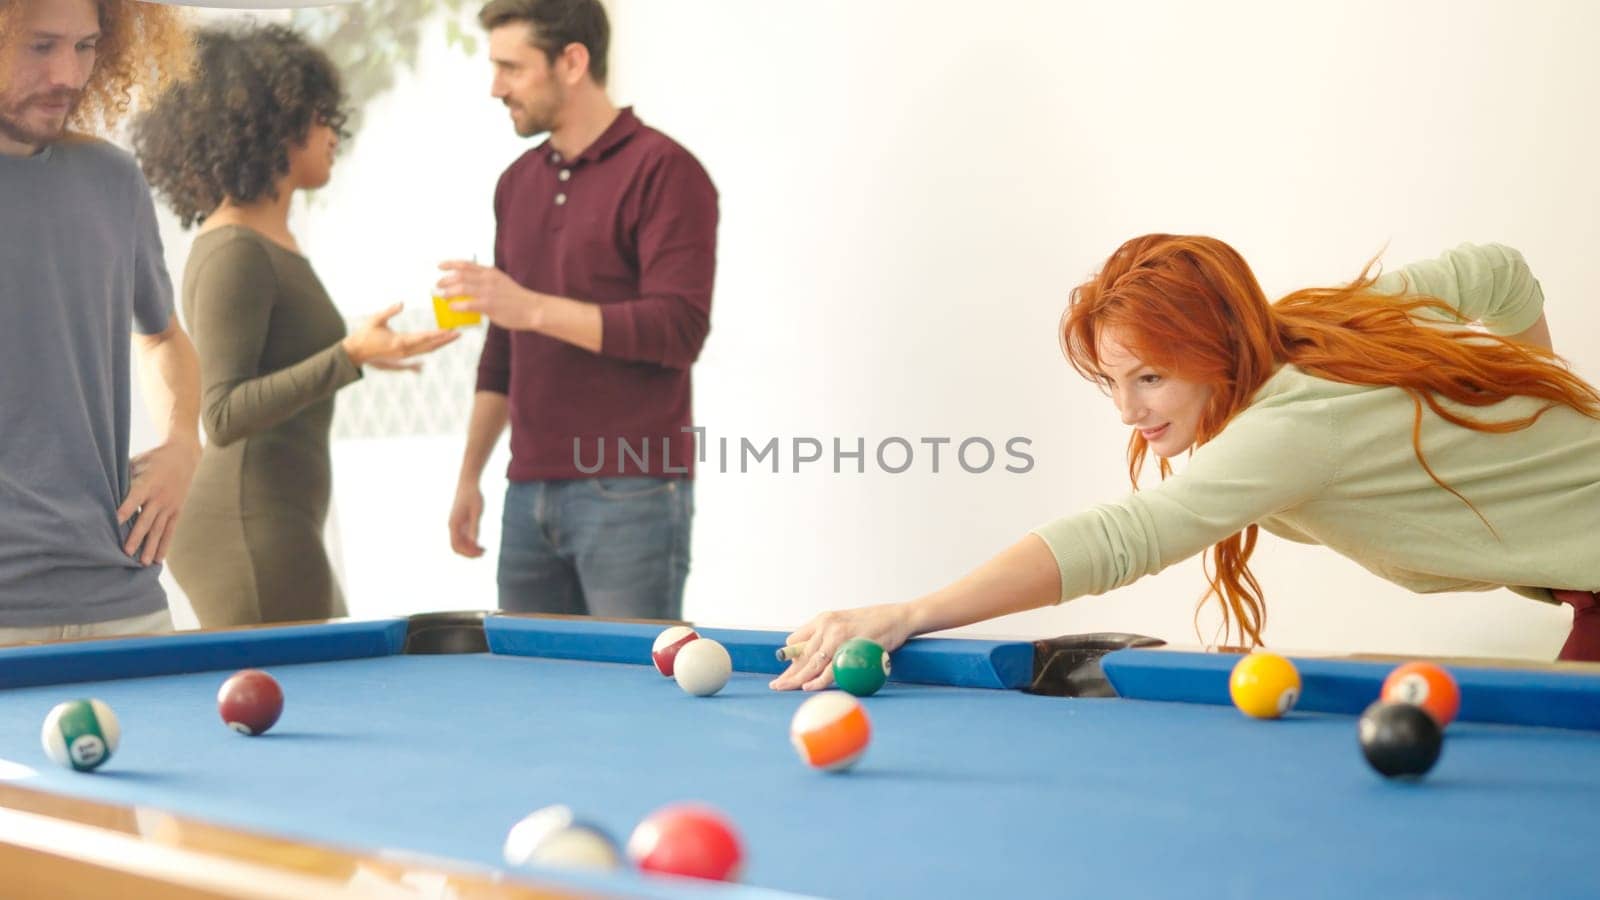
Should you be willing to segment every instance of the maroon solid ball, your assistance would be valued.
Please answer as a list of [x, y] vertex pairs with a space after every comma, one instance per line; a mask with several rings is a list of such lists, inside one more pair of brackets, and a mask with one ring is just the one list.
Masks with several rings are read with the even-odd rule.
[[688, 626], [672, 626], [662, 631], [655, 640], [652, 647], [652, 660], [655, 666], [662, 675], [669, 678], [674, 676], [676, 655], [682, 647], [699, 638], [698, 632]]
[[246, 735], [258, 735], [264, 733], [278, 720], [283, 708], [283, 693], [278, 683], [267, 673], [259, 670], [244, 670], [226, 679], [218, 693], [218, 708], [223, 721], [232, 729]]

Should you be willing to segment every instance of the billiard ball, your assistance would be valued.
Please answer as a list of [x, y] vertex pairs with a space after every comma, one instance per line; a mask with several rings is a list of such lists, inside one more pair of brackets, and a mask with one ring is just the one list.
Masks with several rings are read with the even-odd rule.
[[695, 696], [710, 696], [721, 690], [731, 677], [732, 665], [730, 654], [722, 644], [709, 638], [700, 638], [689, 642], [679, 650], [674, 663], [674, 678], [683, 690]]
[[1421, 707], [1432, 716], [1441, 729], [1449, 725], [1458, 714], [1460, 703], [1460, 693], [1455, 679], [1443, 668], [1432, 663], [1418, 661], [1399, 666], [1388, 675], [1383, 684], [1381, 698], [1386, 701], [1408, 703]]
[[41, 738], [46, 755], [55, 763], [78, 771], [92, 771], [107, 761], [120, 744], [120, 725], [111, 708], [97, 698], [63, 702], [53, 707], [45, 718]]
[[890, 655], [878, 644], [865, 638], [852, 638], [841, 645], [835, 653], [832, 664], [832, 670], [835, 683], [842, 689], [855, 696], [870, 696], [879, 690], [887, 680], [890, 670]]
[[790, 733], [791, 741], [802, 760], [811, 767], [832, 771], [842, 771], [854, 765], [864, 753], [870, 741], [871, 733], [870, 721], [861, 702], [849, 694], [837, 691], [827, 691], [810, 698], [800, 705], [791, 720]]
[[652, 661], [659, 672], [665, 677], [674, 677], [674, 658], [684, 646], [700, 637], [694, 629], [687, 626], [672, 626], [662, 631], [654, 641], [652, 649]]
[[1234, 665], [1229, 683], [1229, 690], [1233, 703], [1240, 711], [1253, 718], [1268, 719], [1281, 717], [1295, 706], [1301, 690], [1301, 679], [1293, 663], [1281, 656], [1263, 651], [1255, 651], [1246, 655]]
[[616, 841], [600, 826], [578, 819], [570, 807], [559, 805], [537, 810], [517, 822], [509, 831], [503, 847], [504, 860], [511, 866], [541, 866], [558, 868], [608, 871], [620, 868], [622, 864], [622, 852]]
[[633, 831], [627, 844], [627, 853], [638, 868], [646, 872], [684, 876], [717, 881], [737, 881], [742, 871], [743, 853], [740, 839], [731, 824], [719, 812], [704, 806], [684, 804], [666, 807], [649, 815]]
[[1370, 765], [1385, 777], [1415, 778], [1426, 774], [1438, 760], [1442, 746], [1442, 732], [1432, 716], [1420, 707], [1408, 703], [1379, 701], [1369, 706], [1358, 721], [1358, 735], [1363, 754]]
[[233, 730], [245, 735], [259, 735], [267, 731], [280, 717], [284, 703], [284, 695], [278, 683], [267, 672], [251, 669], [241, 671], [228, 678], [219, 689], [217, 699], [219, 713], [224, 723]]

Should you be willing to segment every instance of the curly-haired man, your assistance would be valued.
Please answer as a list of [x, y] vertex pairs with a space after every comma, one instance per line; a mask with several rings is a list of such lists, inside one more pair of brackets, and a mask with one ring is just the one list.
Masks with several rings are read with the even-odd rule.
[[[12, 0], [0, 5], [0, 248], [0, 300], [7, 317], [0, 334], [0, 481], [0, 643], [170, 629], [171, 622], [158, 573], [198, 459], [198, 369], [194, 349], [173, 315], [172, 293], [148, 187], [129, 154], [87, 134], [116, 124], [137, 95], [155, 92], [187, 67], [188, 39], [180, 14], [169, 7], [126, 0]], [[154, 448], [129, 460], [131, 348], [137, 346], [147, 404], [163, 437]]]

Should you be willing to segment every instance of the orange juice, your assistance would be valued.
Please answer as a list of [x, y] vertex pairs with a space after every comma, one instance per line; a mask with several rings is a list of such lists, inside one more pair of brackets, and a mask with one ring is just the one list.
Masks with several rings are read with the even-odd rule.
[[471, 299], [465, 296], [447, 297], [433, 296], [433, 306], [438, 327], [442, 329], [449, 329], [470, 326], [480, 324], [483, 316], [477, 312], [457, 311], [451, 308], [450, 303]]

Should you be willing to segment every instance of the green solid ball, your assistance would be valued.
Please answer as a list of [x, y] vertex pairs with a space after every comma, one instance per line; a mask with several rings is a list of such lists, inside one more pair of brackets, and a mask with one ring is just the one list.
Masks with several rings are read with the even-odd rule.
[[855, 696], [868, 696], [878, 691], [887, 681], [890, 671], [890, 661], [888, 653], [877, 643], [863, 638], [854, 638], [845, 642], [835, 654], [832, 667], [835, 682], [842, 689]]

